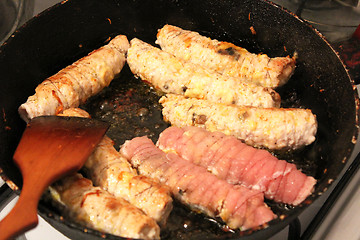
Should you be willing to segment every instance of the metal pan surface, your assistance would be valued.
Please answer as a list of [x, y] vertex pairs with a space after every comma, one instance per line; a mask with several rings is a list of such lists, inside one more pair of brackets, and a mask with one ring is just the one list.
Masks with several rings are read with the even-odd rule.
[[[0, 174], [14, 190], [21, 188], [21, 175], [11, 159], [25, 126], [17, 112], [17, 107], [33, 94], [35, 87], [46, 78], [93, 50], [105, 44], [108, 39], [119, 34], [126, 34], [129, 40], [136, 37], [154, 45], [157, 30], [167, 23], [198, 32], [213, 38], [234, 43], [256, 53], [265, 53], [272, 57], [298, 54], [297, 67], [289, 83], [276, 90], [282, 95], [282, 106], [310, 108], [317, 116], [319, 127], [316, 141], [311, 145], [295, 152], [277, 153], [278, 157], [293, 162], [307, 174], [316, 178], [318, 182], [314, 193], [299, 206], [292, 207], [267, 201], [278, 217], [262, 229], [254, 229], [242, 232], [224, 232], [221, 225], [203, 216], [191, 212], [179, 205], [170, 217], [169, 223], [162, 233], [162, 239], [221, 239], [230, 238], [253, 239], [263, 239], [273, 235], [286, 226], [325, 191], [338, 176], [351, 154], [358, 136], [358, 126], [359, 102], [356, 88], [339, 57], [322, 35], [301, 19], [271, 2], [247, 0], [236, 1], [224, 0], [155, 0], [151, 1], [131, 0], [106, 0], [102, 1], [76, 0], [68, 0], [60, 3], [33, 18], [22, 27], [0, 47], [0, 74], [1, 78], [0, 99], [1, 118], [0, 123]], [[93, 116], [113, 123], [108, 135], [115, 140], [117, 147], [127, 139], [146, 134], [155, 140], [160, 132], [168, 126], [162, 119], [160, 106], [157, 102], [159, 95], [138, 79], [137, 80], [126, 66], [118, 78], [113, 81], [110, 87], [91, 99], [83, 107]], [[78, 224], [62, 217], [61, 209], [50, 199], [45, 196], [39, 206], [39, 214], [55, 227], [72, 239], [120, 239], [120, 238], [93, 230], [84, 228]]]

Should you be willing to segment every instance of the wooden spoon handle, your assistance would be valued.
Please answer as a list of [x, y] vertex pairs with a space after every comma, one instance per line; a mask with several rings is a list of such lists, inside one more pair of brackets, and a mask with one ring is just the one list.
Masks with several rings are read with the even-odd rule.
[[29, 188], [24, 185], [21, 192], [20, 196], [16, 204], [10, 212], [0, 223], [0, 240], [5, 240], [12, 239], [21, 234], [37, 226], [38, 222], [37, 211], [38, 202], [44, 189], [31, 187]]

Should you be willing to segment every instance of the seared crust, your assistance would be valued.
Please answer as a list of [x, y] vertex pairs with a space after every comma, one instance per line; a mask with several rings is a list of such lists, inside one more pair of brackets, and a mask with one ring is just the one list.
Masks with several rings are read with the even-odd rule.
[[166, 93], [180, 94], [188, 97], [192, 97], [202, 99], [206, 99], [213, 102], [219, 102], [227, 104], [245, 105], [263, 107], [280, 107], [280, 96], [272, 89], [263, 87], [232, 77], [226, 77], [216, 72], [204, 68], [198, 65], [187, 62], [138, 39], [135, 38], [130, 41], [131, 46], [128, 51], [127, 62], [132, 72], [143, 80], [150, 83], [156, 88]]
[[35, 94], [29, 97], [26, 102], [19, 107], [19, 111], [20, 115], [25, 121], [29, 121], [33, 117], [44, 115], [55, 115], [65, 109], [78, 106], [86, 101], [90, 97], [96, 94], [105, 87], [107, 87], [117, 74], [119, 74], [126, 61], [125, 54], [129, 47], [129, 43], [125, 35], [119, 35], [112, 40], [106, 45], [92, 52], [42, 82], [35, 90]]
[[251, 81], [262, 86], [274, 88], [285, 84], [294, 72], [296, 60], [295, 57], [281, 57], [271, 58], [264, 54], [254, 54], [249, 52], [245, 49], [228, 42], [223, 42], [203, 36], [196, 32], [192, 31], [184, 30], [178, 27], [170, 25], [166, 25], [158, 31], [156, 43], [160, 45], [161, 49], [170, 53], [176, 56], [211, 69], [227, 76], [237, 77]]
[[194, 99], [172, 94], [168, 94], [159, 100], [163, 107], [162, 113], [165, 120], [178, 127], [189, 126], [195, 126], [202, 127], [210, 131], [219, 131], [228, 135], [232, 135], [250, 145], [258, 147], [264, 147], [270, 149], [296, 149], [312, 143], [315, 139], [315, 135], [317, 131], [317, 124], [316, 117], [309, 109], [281, 108], [260, 108], [252, 107], [217, 104], [204, 100]]

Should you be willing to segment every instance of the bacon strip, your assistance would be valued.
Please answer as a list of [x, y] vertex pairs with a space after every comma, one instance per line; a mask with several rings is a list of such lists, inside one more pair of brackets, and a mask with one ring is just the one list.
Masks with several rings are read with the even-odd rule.
[[[84, 168], [96, 186], [98, 186], [112, 194], [116, 197], [120, 197], [126, 200], [143, 211], [163, 226], [166, 222], [168, 217], [173, 207], [172, 202], [173, 201], [169, 190], [166, 186], [155, 181], [150, 178], [144, 176], [138, 175], [131, 165], [114, 147], [114, 143], [109, 137], [105, 136], [98, 145], [92, 154], [85, 163]], [[66, 109], [61, 115], [66, 116], [86, 117], [89, 118], [90, 116], [86, 111], [76, 108]]]
[[312, 192], [316, 181], [312, 176], [307, 176], [296, 168], [294, 164], [289, 163], [284, 160], [279, 160], [267, 151], [254, 148], [243, 143], [234, 137], [218, 132], [210, 132], [204, 129], [196, 127], [186, 127], [182, 128], [174, 127], [169, 127], [160, 134], [157, 145], [161, 149], [166, 152], [174, 152], [184, 159], [207, 168], [210, 172], [232, 184], [240, 184], [264, 192], [266, 198], [279, 202], [297, 205], [304, 201]]
[[146, 137], [138, 137], [124, 143], [120, 150], [121, 154], [126, 157], [141, 174], [152, 177], [169, 186], [174, 196], [180, 201], [194, 210], [202, 212], [212, 217], [220, 217], [229, 227], [234, 229], [239, 228], [243, 230], [255, 227], [266, 223], [276, 217], [271, 210], [264, 202], [264, 198], [261, 192], [253, 190], [240, 186], [236, 186], [219, 179], [204, 168], [187, 161], [172, 153], [167, 154], [157, 148], [151, 140]]
[[80, 174], [74, 174], [60, 180], [52, 185], [52, 194], [57, 196], [59, 201], [63, 203], [69, 211], [70, 217], [71, 217], [85, 225], [85, 226], [116, 235], [128, 238], [145, 239], [160, 239], [160, 229], [154, 220], [146, 215], [140, 210], [121, 198], [116, 198], [106, 191], [98, 187], [94, 187], [91, 180], [85, 178]]

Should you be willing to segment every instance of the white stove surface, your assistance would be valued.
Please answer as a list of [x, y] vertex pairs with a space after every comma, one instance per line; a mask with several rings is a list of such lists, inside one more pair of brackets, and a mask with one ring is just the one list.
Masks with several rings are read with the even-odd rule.
[[[54, 228], [41, 217], [39, 216], [39, 223], [37, 227], [18, 237], [17, 240], [43, 240], [47, 239], [62, 240], [69, 240], [69, 238], [68, 238]], [[0, 215], [0, 220], [4, 218], [10, 211], [16, 203], [18, 199], [18, 196], [13, 196], [9, 201], [5, 208], [1, 210]]]
[[[312, 239], [318, 240], [336, 240], [340, 239], [353, 240], [360, 240], [360, 229], [359, 225], [360, 219], [360, 171], [358, 171], [332, 208], [329, 212], [321, 225], [314, 235]], [[68, 238], [54, 228], [39, 216], [39, 223], [36, 228], [17, 238], [19, 240], [27, 239], [32, 240], [52, 239], [61, 240], [70, 240]], [[336, 184], [336, 181], [327, 192], [302, 213], [299, 217], [302, 233], [307, 227], [316, 213], [318, 212]], [[35, 15], [61, 1], [57, 0], [35, 0], [35, 4], [34, 15]], [[0, 209], [0, 221], [8, 213], [15, 204], [18, 198], [17, 196], [13, 196], [6, 205], [4, 209]], [[288, 238], [288, 226], [277, 234], [270, 238], [270, 240], [282, 240]], [[358, 142], [351, 158], [341, 175], [342, 175], [353, 160], [360, 151], [360, 143]], [[4, 182], [0, 178], [0, 187]]]

